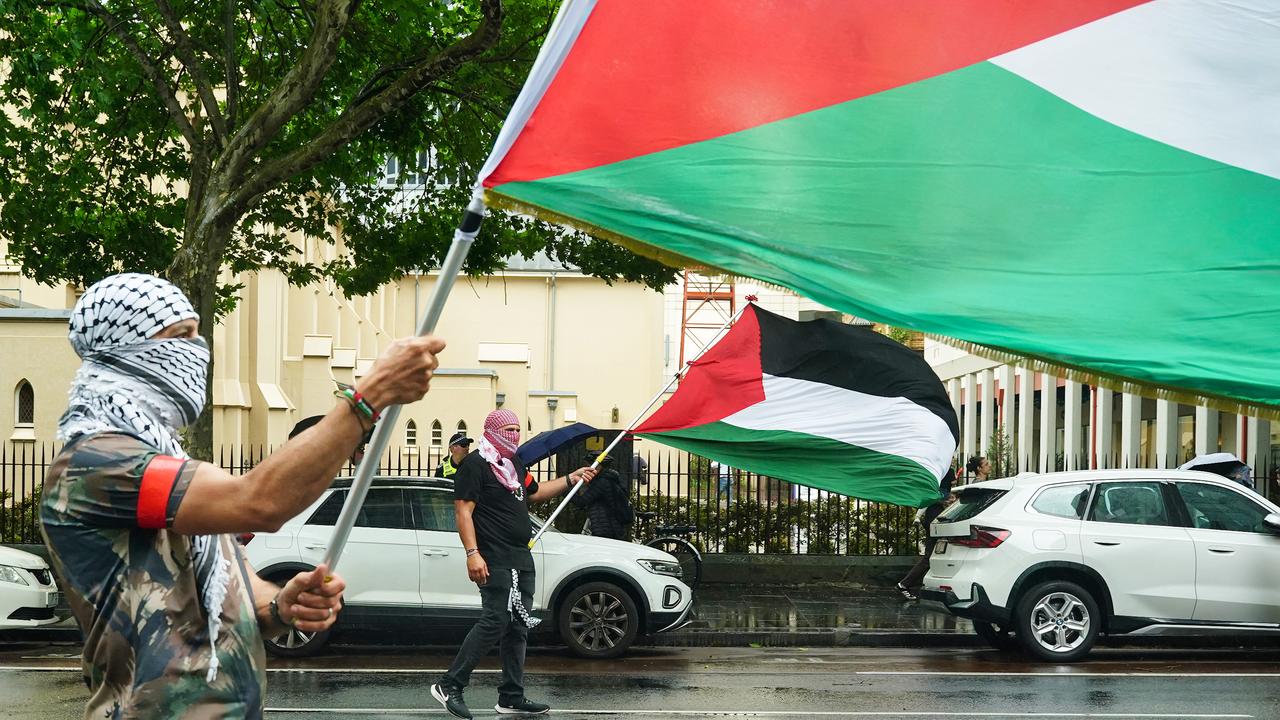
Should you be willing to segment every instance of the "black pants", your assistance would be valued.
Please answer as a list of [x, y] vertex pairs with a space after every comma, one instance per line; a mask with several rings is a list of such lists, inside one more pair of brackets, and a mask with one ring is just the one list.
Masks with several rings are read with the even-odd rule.
[[938, 539], [930, 537], [924, 541], [924, 550], [923, 555], [900, 582], [901, 585], [909, 589], [919, 588], [922, 584], [923, 579], [929, 569], [930, 559]]
[[[467, 687], [472, 672], [482, 659], [498, 644], [502, 670], [502, 681], [498, 688], [499, 702], [514, 702], [523, 698], [523, 668], [525, 659], [528, 630], [518, 619], [514, 619], [508, 606], [511, 583], [511, 570], [491, 568], [488, 583], [480, 588], [482, 611], [480, 619], [467, 635], [457, 655], [441, 680], [441, 684], [461, 689]], [[519, 572], [519, 589], [525, 609], [532, 609], [536, 575], [532, 570]]]

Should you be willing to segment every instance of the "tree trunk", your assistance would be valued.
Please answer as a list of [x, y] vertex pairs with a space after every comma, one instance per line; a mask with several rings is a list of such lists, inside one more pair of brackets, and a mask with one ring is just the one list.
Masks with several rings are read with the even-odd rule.
[[[213, 396], [212, 391], [214, 372], [213, 335], [217, 300], [218, 278], [224, 250], [230, 240], [234, 224], [230, 222], [212, 220], [188, 225], [182, 248], [168, 269], [168, 278], [186, 294], [199, 316], [199, 333], [211, 349], [204, 407], [197, 421], [185, 430], [185, 449], [192, 458], [213, 461]], [[196, 217], [209, 215], [200, 212]]]

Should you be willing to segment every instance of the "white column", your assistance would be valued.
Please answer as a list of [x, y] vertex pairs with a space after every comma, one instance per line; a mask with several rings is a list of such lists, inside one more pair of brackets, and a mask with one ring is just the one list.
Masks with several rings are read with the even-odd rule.
[[964, 415], [962, 436], [963, 440], [963, 453], [962, 462], [967, 462], [969, 457], [977, 453], [977, 404], [978, 394], [975, 385], [976, 375], [971, 373], [964, 376], [963, 380], [964, 392]]
[[1178, 403], [1167, 400], [1156, 400], [1156, 426], [1155, 430], [1156, 456], [1156, 468], [1163, 469], [1168, 469], [1177, 467], [1176, 458], [1178, 447]]
[[1014, 432], [1014, 409], [1016, 395], [1014, 373], [1014, 367], [1007, 365], [1002, 365], [997, 369], [998, 386], [1003, 392], [1003, 401], [1000, 407], [999, 423], [1001, 431], [1005, 436], [1007, 440], [1011, 440]]
[[1019, 473], [1033, 471], [1032, 458], [1032, 450], [1034, 446], [1034, 373], [1025, 368], [1017, 368], [1016, 373], [1020, 389], [1020, 395], [1017, 412], [1017, 425], [1015, 441], [1018, 455], [1017, 466]]
[[1134, 468], [1139, 466], [1140, 441], [1141, 397], [1130, 393], [1123, 393], [1122, 398], [1121, 458], [1119, 464], [1120, 468]]
[[990, 439], [993, 431], [996, 412], [995, 401], [994, 375], [991, 369], [984, 369], [979, 372], [979, 381], [981, 385], [980, 398], [982, 406], [979, 427], [979, 446], [984, 457], [989, 454], [990, 446]]
[[1081, 387], [1078, 382], [1067, 379], [1064, 383], [1064, 469], [1069, 470], [1075, 470], [1087, 465], [1087, 461], [1082, 463], [1081, 452], [1081, 435], [1082, 429], [1081, 416]]
[[[961, 416], [962, 399], [961, 392], [961, 385], [959, 377], [951, 377], [946, 382], [946, 389], [954, 412], [958, 420]], [[955, 452], [959, 453], [961, 449], [958, 444]]]
[[1095, 422], [1097, 426], [1094, 434], [1096, 446], [1095, 450], [1098, 468], [1111, 468], [1114, 464], [1113, 459], [1114, 394], [1112, 390], [1100, 387], [1096, 389], [1097, 397], [1095, 401], [1097, 408]]
[[946, 380], [946, 389], [954, 411], [958, 419], [960, 415], [962, 399], [960, 379], [957, 376]]
[[1271, 448], [1270, 421], [1249, 417], [1247, 428], [1247, 457], [1241, 456], [1243, 460], [1253, 468], [1255, 485], [1259, 492], [1274, 500], [1271, 494], [1276, 490], [1271, 485], [1267, 476], [1271, 471]]
[[1045, 473], [1054, 471], [1056, 458], [1057, 402], [1056, 396], [1057, 378], [1049, 374], [1041, 374], [1041, 401], [1039, 471]]
[[1219, 425], [1221, 436], [1221, 452], [1231, 452], [1241, 458], [1242, 434], [1239, 427], [1240, 423], [1240, 416], [1233, 413], [1220, 413], [1220, 420]]
[[1195, 425], [1195, 452], [1197, 456], [1218, 451], [1219, 412], [1215, 409], [1201, 406], [1196, 408]]

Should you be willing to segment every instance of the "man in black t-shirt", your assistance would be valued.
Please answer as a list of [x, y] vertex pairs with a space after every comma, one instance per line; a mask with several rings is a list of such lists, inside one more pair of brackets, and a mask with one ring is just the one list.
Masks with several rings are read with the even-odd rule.
[[541, 484], [530, 478], [516, 456], [521, 426], [513, 411], [500, 409], [488, 414], [477, 450], [461, 460], [453, 477], [457, 528], [465, 549], [468, 575], [480, 589], [482, 613], [476, 625], [472, 628], [447, 672], [431, 688], [431, 693], [455, 718], [472, 718], [462, 696], [472, 671], [495, 644], [499, 642], [502, 676], [496, 710], [499, 714], [544, 714], [550, 706], [525, 699], [522, 686], [527, 632], [540, 621], [529, 616], [535, 587], [534, 565], [529, 543], [533, 533], [528, 504], [561, 496], [576, 482], [590, 482], [597, 471], [582, 467], [566, 476]]

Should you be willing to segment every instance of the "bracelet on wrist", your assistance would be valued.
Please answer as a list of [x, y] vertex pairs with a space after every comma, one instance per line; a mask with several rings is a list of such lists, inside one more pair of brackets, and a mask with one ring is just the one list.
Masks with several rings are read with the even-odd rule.
[[272, 619], [277, 623], [283, 627], [292, 627], [291, 623], [284, 620], [279, 609], [278, 599], [282, 591], [278, 591], [276, 595], [269, 603], [269, 612]]
[[374, 423], [370, 422], [367, 416], [357, 405], [352, 399], [338, 392], [334, 392], [334, 396], [346, 401], [348, 406], [357, 420], [363, 432], [368, 433], [373, 429]]
[[350, 405], [357, 416], [362, 418], [362, 427], [368, 421], [367, 430], [377, 423], [380, 417], [379, 413], [355, 387], [337, 381], [338, 388], [334, 393], [335, 397], [343, 399]]
[[480, 551], [476, 548], [466, 549], [466, 557], [470, 557], [474, 555], [478, 555]]

